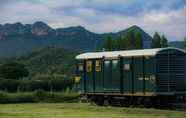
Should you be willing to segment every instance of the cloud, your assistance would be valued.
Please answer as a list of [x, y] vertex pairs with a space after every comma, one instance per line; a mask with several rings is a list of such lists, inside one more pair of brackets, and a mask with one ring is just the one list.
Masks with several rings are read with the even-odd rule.
[[171, 40], [182, 40], [186, 33], [186, 20], [185, 22], [186, 14], [186, 0], [155, 0], [149, 0], [147, 3], [146, 0], [18, 0], [0, 0], [0, 24], [9, 23], [19, 22], [28, 23], [32, 23], [36, 21], [43, 21], [56, 28], [59, 27], [65, 27], [77, 25], [81, 25], [92, 31], [100, 33], [107, 32], [115, 32], [126, 28], [132, 25], [138, 25], [146, 31], [152, 35], [156, 30], [164, 34]]
[[14, 4], [10, 4], [2, 9], [0, 15], [0, 22], [4, 23], [6, 22], [10, 22], [10, 23], [18, 21], [24, 22], [28, 22], [28, 23], [33, 21], [36, 20], [43, 19], [43, 20], [47, 19], [47, 16], [52, 15], [50, 12], [50, 10], [46, 7], [42, 5], [39, 5], [31, 4], [27, 2], [21, 1], [23, 2], [19, 2]]
[[183, 8], [178, 10], [162, 11], [157, 11], [155, 10], [147, 12], [144, 12], [136, 16], [116, 15], [111, 14], [102, 16], [103, 15], [98, 16], [100, 22], [90, 25], [89, 28], [95, 31], [102, 32], [116, 31], [121, 30], [132, 25], [137, 25], [141, 27], [146, 31], [152, 35], [153, 35], [153, 33], [157, 31], [164, 34], [171, 40], [183, 40], [183, 37], [186, 36], [186, 19], [185, 21], [186, 15], [186, 6]]

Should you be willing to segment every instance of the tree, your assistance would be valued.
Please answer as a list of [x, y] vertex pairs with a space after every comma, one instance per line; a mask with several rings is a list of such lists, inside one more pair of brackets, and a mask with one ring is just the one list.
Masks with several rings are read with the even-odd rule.
[[104, 41], [104, 46], [103, 46], [106, 50], [110, 51], [113, 50], [113, 40], [111, 36], [107, 36], [107, 37]]
[[161, 44], [162, 49], [164, 47], [168, 47], [168, 42], [167, 38], [163, 35], [161, 38], [161, 43], [160, 41]]
[[124, 38], [120, 38], [118, 41], [119, 49], [122, 50], [126, 50], [126, 40]]
[[29, 74], [28, 70], [25, 68], [25, 65], [14, 62], [8, 62], [10, 63], [6, 63], [0, 66], [0, 76], [1, 78], [10, 79], [20, 79], [24, 77], [27, 77]]
[[122, 38], [121, 34], [116, 40], [117, 48], [117, 50], [125, 50], [126, 48], [126, 42], [124, 38], [123, 36]]
[[186, 36], [184, 39], [184, 47], [186, 50]]
[[135, 32], [135, 43], [134, 41], [135, 45], [135, 48], [138, 49], [142, 49], [143, 47], [142, 37], [141, 33], [137, 32], [136, 34]]
[[112, 50], [118, 50], [119, 48], [118, 42], [118, 38], [116, 38], [112, 40]]
[[152, 46], [150, 47], [155, 48], [161, 48], [161, 38], [158, 32], [155, 32], [154, 37], [153, 35]]
[[135, 49], [135, 43], [133, 42], [135, 42], [134, 38], [135, 40], [134, 33], [135, 32], [130, 31], [128, 33], [127, 31], [125, 38], [124, 36], [122, 40], [125, 40], [123, 41], [125, 44], [125, 49], [129, 50], [130, 49]]

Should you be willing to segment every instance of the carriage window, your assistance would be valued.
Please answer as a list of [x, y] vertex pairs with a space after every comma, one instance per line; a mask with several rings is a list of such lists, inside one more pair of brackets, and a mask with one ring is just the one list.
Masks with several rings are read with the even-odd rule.
[[110, 61], [106, 61], [104, 62], [106, 67], [107, 66], [110, 64]]
[[124, 70], [129, 71], [130, 69], [130, 64], [124, 64]]
[[114, 60], [112, 61], [113, 67], [116, 67], [118, 63], [118, 60]]
[[96, 60], [96, 70], [97, 72], [101, 71], [101, 61], [100, 60]]
[[150, 56], [145, 56], [145, 59], [150, 59]]
[[86, 70], [87, 72], [91, 72], [92, 70], [92, 61], [87, 61], [86, 64]]
[[81, 63], [78, 67], [79, 72], [80, 71], [81, 71], [85, 70], [83, 69], [83, 65]]

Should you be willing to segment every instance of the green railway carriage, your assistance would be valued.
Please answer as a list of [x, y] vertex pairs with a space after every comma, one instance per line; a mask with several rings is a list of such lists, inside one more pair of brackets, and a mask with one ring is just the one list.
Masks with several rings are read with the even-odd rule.
[[150, 101], [148, 102], [160, 101], [160, 99], [170, 99], [170, 100], [180, 98], [184, 100], [186, 99], [186, 54], [183, 50], [175, 48], [159, 48], [157, 49], [131, 50], [127, 51], [120, 51], [98, 52], [94, 52], [81, 54], [76, 57], [77, 63], [77, 74], [76, 79], [79, 84], [80, 89], [82, 95], [86, 96], [92, 100], [96, 102], [103, 103], [104, 100], [108, 100], [110, 101], [117, 98], [122, 99], [120, 102], [127, 100], [134, 102], [139, 102]]

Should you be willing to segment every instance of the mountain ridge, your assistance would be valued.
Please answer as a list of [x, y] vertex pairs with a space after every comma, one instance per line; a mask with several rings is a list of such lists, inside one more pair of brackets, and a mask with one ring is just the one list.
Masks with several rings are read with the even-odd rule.
[[41, 21], [38, 21], [32, 24], [23, 24], [19, 22], [12, 24], [7, 24], [9, 23], [2, 25], [0, 23], [0, 56], [3, 57], [7, 57], [21, 55], [25, 54], [32, 51], [33, 50], [38, 48], [53, 47], [62, 47], [68, 49], [87, 51], [90, 51], [95, 50], [100, 47], [103, 43], [104, 40], [107, 35], [111, 35], [114, 38], [121, 35], [126, 35], [126, 33], [130, 31], [139, 32], [142, 34], [143, 44], [144, 42], [144, 48], [150, 48], [152, 37], [142, 29], [139, 27], [135, 25], [126, 29], [113, 33], [104, 33], [100, 34], [92, 32], [81, 26], [73, 26], [65, 28], [55, 28], [55, 29], [51, 27], [47, 24]]

